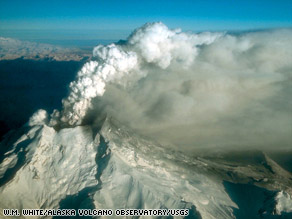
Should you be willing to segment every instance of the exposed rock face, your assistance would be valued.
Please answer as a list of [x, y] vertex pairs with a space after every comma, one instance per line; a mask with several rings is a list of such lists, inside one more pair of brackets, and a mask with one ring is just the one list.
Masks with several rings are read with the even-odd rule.
[[13, 144], [13, 148], [7, 152], [4, 159], [1, 164], [1, 172], [2, 180], [0, 206], [4, 208], [57, 208], [59, 205], [60, 200], [64, 199], [67, 195], [72, 195], [77, 193], [84, 188], [97, 185], [97, 181], [95, 177], [97, 170], [95, 159], [97, 145], [92, 138], [92, 133], [89, 127], [77, 127], [73, 129], [64, 129], [57, 133], [53, 128], [45, 126], [35, 126], [21, 137]]
[[74, 128], [65, 128], [58, 131], [45, 125], [25, 126], [17, 132], [7, 135], [1, 145], [1, 149], [8, 148], [2, 158], [0, 166], [0, 209], [15, 208], [19, 209], [30, 208], [110, 208], [115, 209], [124, 208], [161, 209], [190, 209], [190, 218], [241, 218], [245, 216], [256, 218], [276, 218], [282, 214], [284, 218], [291, 216], [291, 174], [283, 169], [274, 161], [266, 155], [260, 152], [254, 153], [256, 162], [251, 165], [247, 165], [240, 161], [236, 162], [228, 160], [223, 162], [216, 158], [196, 157], [173, 152], [137, 135], [120, 124], [107, 118], [98, 132], [92, 126], [78, 126]]

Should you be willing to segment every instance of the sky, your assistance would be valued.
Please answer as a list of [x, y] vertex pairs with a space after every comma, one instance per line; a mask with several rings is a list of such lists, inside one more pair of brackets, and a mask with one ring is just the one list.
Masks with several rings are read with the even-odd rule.
[[59, 0], [44, 1], [36, 0], [0, 0], [0, 35], [36, 39], [40, 38], [61, 39], [83, 39], [92, 40], [96, 38], [105, 39], [117, 39], [124, 38], [134, 29], [148, 22], [161, 21], [171, 28], [180, 28], [186, 31], [207, 31], [265, 29], [265, 28], [292, 27], [292, 1], [290, 0], [222, 0], [178, 0], [174, 1], [168, 0], [147, 0], [149, 1], [125, 0]]

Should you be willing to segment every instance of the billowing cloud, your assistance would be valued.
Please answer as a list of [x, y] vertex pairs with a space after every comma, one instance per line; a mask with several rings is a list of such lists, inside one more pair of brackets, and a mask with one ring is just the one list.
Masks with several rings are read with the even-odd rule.
[[246, 33], [235, 35], [224, 33], [185, 33], [179, 30], [171, 30], [161, 23], [147, 24], [133, 32], [125, 42], [103, 46], [97, 46], [93, 51], [93, 60], [85, 64], [78, 73], [75, 81], [70, 84], [70, 94], [63, 102], [63, 111], [54, 111], [50, 124], [55, 125], [59, 123], [72, 126], [98, 121], [105, 115], [113, 117], [143, 135], [147, 136], [165, 144], [175, 145], [184, 149], [192, 149], [202, 147], [219, 147], [248, 146], [253, 147], [286, 146], [291, 145], [292, 122], [291, 107], [292, 39], [292, 30], [278, 30]]

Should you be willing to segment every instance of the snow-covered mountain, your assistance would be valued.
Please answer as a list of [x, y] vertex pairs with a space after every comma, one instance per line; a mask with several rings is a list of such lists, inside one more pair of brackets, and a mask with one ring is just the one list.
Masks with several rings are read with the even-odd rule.
[[[291, 104], [292, 30], [277, 30], [234, 35], [226, 33], [185, 33], [180, 30], [171, 30], [161, 23], [149, 23], [135, 30], [127, 40], [104, 46], [100, 45], [94, 48], [92, 59], [83, 66], [69, 86], [69, 94], [62, 102], [62, 109], [56, 110], [50, 115], [44, 110], [37, 111], [22, 128], [6, 135], [0, 146], [0, 209], [143, 209], [189, 209], [189, 214], [186, 218], [222, 219], [233, 218], [292, 218], [292, 180], [291, 169], [274, 156], [271, 151], [291, 153]], [[180, 218], [178, 215], [164, 218]]]
[[25, 59], [29, 59], [38, 60], [47, 59], [59, 61], [68, 61], [72, 60], [79, 61], [83, 59], [86, 59], [91, 55], [79, 49], [73, 48], [72, 49], [55, 46], [49, 44], [45, 44], [19, 40], [11, 38], [0, 37], [0, 60], [10, 60], [22, 58]]
[[65, 128], [58, 131], [44, 124], [30, 127], [24, 126], [22, 129], [8, 135], [1, 144], [1, 148], [10, 148], [3, 156], [0, 168], [1, 183], [0, 192], [0, 202], [1, 210], [7, 208], [23, 209], [54, 208], [89, 208], [104, 209], [108, 208], [117, 209], [125, 208], [166, 209], [190, 209], [190, 218], [287, 218], [291, 217], [292, 206], [291, 193], [291, 175], [265, 154], [261, 152], [250, 152], [250, 159], [249, 164], [240, 161], [233, 161], [219, 157], [190, 156], [165, 149], [158, 144], [137, 135], [116, 121], [107, 117], [100, 130], [90, 126], [79, 126], [72, 128]]

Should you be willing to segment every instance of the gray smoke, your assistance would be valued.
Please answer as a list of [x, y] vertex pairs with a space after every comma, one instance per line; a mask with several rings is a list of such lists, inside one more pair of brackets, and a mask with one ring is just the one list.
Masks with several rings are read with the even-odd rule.
[[143, 135], [154, 139], [164, 144], [174, 145], [179, 148], [191, 150], [203, 147], [239, 147], [266, 148], [291, 146], [292, 120], [291, 110], [292, 36], [292, 31], [288, 29], [246, 33], [235, 35], [224, 33], [185, 33], [179, 30], [171, 30], [161, 23], [150, 23], [134, 31], [125, 42], [103, 46], [96, 46], [93, 51], [93, 60], [87, 63], [78, 73], [75, 81], [70, 84], [70, 94], [63, 102], [63, 110], [54, 112], [50, 121], [51, 126], [61, 123], [73, 126], [96, 121], [105, 115], [111, 116]]

